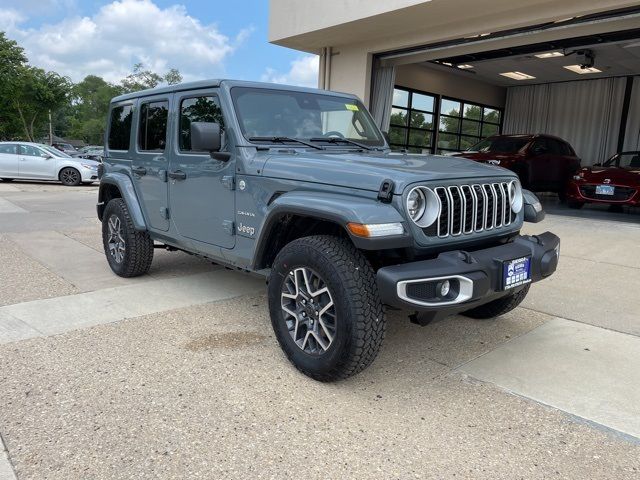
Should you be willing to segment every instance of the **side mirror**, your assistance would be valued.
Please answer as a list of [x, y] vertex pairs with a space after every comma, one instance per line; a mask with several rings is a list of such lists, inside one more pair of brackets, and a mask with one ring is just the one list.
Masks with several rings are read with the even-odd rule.
[[524, 204], [523, 203], [524, 213], [524, 221], [532, 223], [537, 223], [541, 221], [545, 218], [545, 213], [541, 203], [537, 196], [532, 192], [526, 189], [522, 189], [523, 198]]
[[219, 123], [207, 122], [192, 122], [190, 126], [191, 140], [191, 146], [193, 151], [219, 152], [221, 146], [221, 131]]

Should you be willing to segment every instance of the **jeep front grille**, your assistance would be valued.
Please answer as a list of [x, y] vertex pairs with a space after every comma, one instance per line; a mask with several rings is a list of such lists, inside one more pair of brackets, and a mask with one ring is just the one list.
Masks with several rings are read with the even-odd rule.
[[506, 227], [512, 223], [516, 217], [511, 208], [508, 190], [509, 182], [490, 183], [432, 188], [439, 200], [439, 214], [433, 225], [423, 229], [426, 235], [441, 237], [456, 236]]

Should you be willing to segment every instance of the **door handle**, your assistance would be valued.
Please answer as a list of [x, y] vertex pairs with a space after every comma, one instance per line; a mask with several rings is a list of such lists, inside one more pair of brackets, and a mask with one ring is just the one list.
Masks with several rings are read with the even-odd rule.
[[146, 175], [147, 171], [146, 168], [142, 167], [132, 167], [131, 169], [134, 174], [141, 176]]
[[177, 170], [172, 172], [168, 172], [168, 177], [175, 180], [185, 180], [187, 177], [186, 173], [180, 170]]

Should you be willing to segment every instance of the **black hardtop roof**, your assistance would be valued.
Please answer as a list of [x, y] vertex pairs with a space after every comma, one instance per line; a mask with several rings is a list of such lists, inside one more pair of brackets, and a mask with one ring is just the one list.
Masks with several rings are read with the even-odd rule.
[[247, 81], [223, 79], [212, 79], [184, 83], [163, 87], [143, 90], [114, 97], [110, 103], [115, 103], [138, 98], [161, 94], [200, 89], [218, 87], [224, 84], [229, 87], [238, 86], [258, 88], [264, 88], [314, 93], [319, 93], [356, 99], [354, 95], [307, 87], [303, 87], [271, 83]]

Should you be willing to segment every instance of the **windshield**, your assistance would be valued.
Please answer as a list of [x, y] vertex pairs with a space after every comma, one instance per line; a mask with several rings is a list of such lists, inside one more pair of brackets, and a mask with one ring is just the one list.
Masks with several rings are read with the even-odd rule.
[[640, 168], [640, 152], [626, 152], [624, 153], [620, 153], [615, 155], [605, 162], [604, 166], [610, 167], [633, 168]]
[[466, 150], [468, 151], [487, 152], [516, 153], [526, 146], [529, 141], [529, 138], [499, 137], [491, 137], [483, 140]]
[[67, 154], [53, 147], [46, 145], [40, 145], [40, 148], [44, 149], [46, 151], [54, 156], [64, 158], [72, 158]]
[[[293, 139], [320, 141], [319, 137], [348, 139], [369, 146], [384, 146], [384, 141], [382, 135], [363, 105], [354, 99], [314, 93], [259, 88], [235, 87], [231, 90], [236, 112], [243, 135], [248, 139], [257, 138], [287, 137]], [[342, 147], [349, 146], [346, 142], [336, 143]]]

